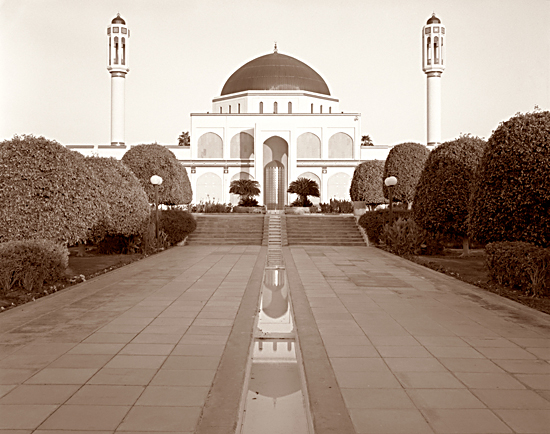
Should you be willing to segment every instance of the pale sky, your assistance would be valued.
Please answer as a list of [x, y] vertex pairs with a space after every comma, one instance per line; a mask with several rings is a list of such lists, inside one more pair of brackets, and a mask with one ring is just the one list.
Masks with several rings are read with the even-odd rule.
[[190, 130], [190, 113], [211, 111], [211, 98], [218, 97], [225, 82], [234, 71], [252, 59], [272, 52], [275, 40], [281, 53], [300, 59], [319, 73], [327, 83], [332, 96], [339, 99], [342, 112], [362, 113], [362, 133], [370, 135], [375, 144], [392, 145], [407, 141], [426, 142], [426, 77], [421, 68], [421, 29], [434, 11], [447, 29], [446, 69], [442, 76], [442, 140], [451, 140], [463, 132], [488, 138], [499, 123], [519, 112], [532, 111], [536, 105], [545, 110], [550, 109], [550, 2], [543, 0], [153, 0], [0, 0], [0, 140], [12, 138], [15, 133], [41, 135], [64, 144], [108, 144], [110, 140], [110, 76], [107, 70], [107, 26], [119, 11], [132, 32], [127, 46], [130, 70], [126, 77], [126, 144], [150, 143], [176, 144], [180, 132]]

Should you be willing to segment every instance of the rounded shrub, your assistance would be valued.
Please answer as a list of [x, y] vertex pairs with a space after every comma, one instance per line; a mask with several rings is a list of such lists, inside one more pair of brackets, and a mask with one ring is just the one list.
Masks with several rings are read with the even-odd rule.
[[[397, 145], [391, 149], [385, 162], [384, 168], [383, 179], [392, 176], [396, 177], [398, 182], [393, 188], [393, 201], [402, 202], [408, 205], [413, 201], [417, 184], [429, 154], [428, 147], [418, 143], [407, 142]], [[385, 198], [389, 199], [389, 188], [382, 183], [383, 192]]]
[[484, 150], [486, 143], [483, 139], [467, 135], [463, 135], [457, 139], [442, 144], [431, 152], [426, 162], [418, 183], [412, 207], [415, 222], [424, 229], [432, 233], [444, 236], [464, 238], [467, 234], [468, 203], [476, 170]]
[[89, 228], [93, 227], [105, 213], [105, 206], [99, 181], [93, 171], [88, 168], [82, 155], [67, 149], [57, 142], [40, 137], [24, 135], [0, 142], [0, 242], [27, 239], [43, 239], [67, 242], [71, 244], [86, 240]]
[[150, 203], [155, 203], [155, 192], [154, 187], [150, 182], [151, 176], [156, 175], [160, 176], [163, 180], [162, 184], [158, 187], [159, 195], [159, 203], [170, 205], [189, 204], [192, 199], [192, 191], [186, 169], [178, 161], [173, 153], [167, 148], [161, 145], [155, 144], [133, 146], [122, 156], [122, 162], [128, 166], [138, 179], [147, 196]]
[[482, 243], [505, 241], [525, 241], [544, 247], [550, 247], [550, 112], [544, 111], [517, 115], [499, 125], [488, 141], [487, 147], [479, 166], [470, 201], [470, 235]]
[[169, 209], [161, 211], [159, 218], [159, 230], [162, 230], [166, 234], [168, 243], [169, 242], [172, 246], [184, 240], [187, 235], [193, 232], [196, 228], [196, 222], [193, 216], [189, 213], [185, 211], [176, 209]]
[[22, 240], [0, 243], [0, 293], [6, 294], [19, 286], [27, 291], [40, 290], [44, 283], [50, 284], [64, 278], [68, 263], [69, 253], [66, 244], [56, 243], [49, 240], [34, 239], [30, 240]]
[[85, 161], [89, 167], [93, 170], [100, 181], [104, 201], [107, 205], [105, 215], [92, 230], [93, 238], [97, 240], [107, 235], [120, 235], [127, 236], [139, 233], [148, 217], [150, 212], [150, 207], [144, 190], [136, 177], [131, 170], [120, 161], [113, 158], [87, 157]]
[[352, 201], [364, 201], [371, 208], [386, 202], [384, 196], [382, 187], [383, 183], [384, 161], [378, 160], [371, 160], [359, 164], [355, 169], [350, 188], [350, 196]]

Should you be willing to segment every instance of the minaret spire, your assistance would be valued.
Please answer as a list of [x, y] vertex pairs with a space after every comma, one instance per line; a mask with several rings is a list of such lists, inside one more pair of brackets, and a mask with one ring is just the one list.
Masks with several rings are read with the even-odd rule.
[[278, 53], [277, 42], [275, 42], [274, 45], [274, 53]]
[[423, 51], [423, 56], [422, 67], [427, 76], [427, 146], [434, 146], [441, 143], [441, 75], [445, 68], [446, 52], [446, 34], [445, 27], [437, 17], [434, 12], [427, 22], [422, 31]]

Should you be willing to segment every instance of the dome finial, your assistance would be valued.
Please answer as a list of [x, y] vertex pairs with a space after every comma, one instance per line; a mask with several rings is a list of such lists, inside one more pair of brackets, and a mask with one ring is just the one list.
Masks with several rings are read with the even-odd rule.
[[278, 53], [277, 43], [275, 40], [274, 47], [274, 53]]

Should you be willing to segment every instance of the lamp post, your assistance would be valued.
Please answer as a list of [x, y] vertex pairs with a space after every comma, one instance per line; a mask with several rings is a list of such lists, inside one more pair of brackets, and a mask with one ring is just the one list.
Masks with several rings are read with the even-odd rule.
[[158, 213], [158, 187], [162, 184], [163, 180], [160, 176], [156, 175], [152, 175], [150, 179], [151, 184], [155, 185], [154, 186], [155, 194], [155, 234], [157, 245], [158, 248], [158, 228], [159, 224]]
[[390, 205], [389, 203], [390, 215], [390, 227], [393, 223], [393, 190], [398, 181], [396, 177], [392, 176], [388, 177], [384, 180], [385, 185], [388, 187], [389, 193], [389, 197]]

